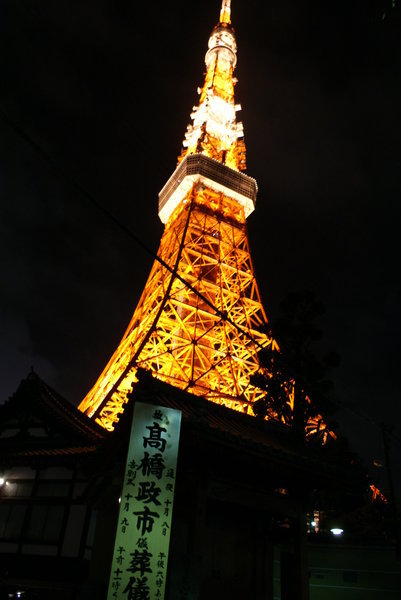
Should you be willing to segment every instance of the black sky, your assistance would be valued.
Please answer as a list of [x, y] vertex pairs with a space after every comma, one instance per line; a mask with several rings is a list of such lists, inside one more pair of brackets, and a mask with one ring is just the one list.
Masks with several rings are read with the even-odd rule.
[[[157, 194], [174, 169], [192, 106], [197, 102], [196, 87], [202, 83], [207, 38], [218, 17], [219, 1], [134, 4], [125, 0], [42, 1], [36, 0], [2, 0], [0, 7], [0, 104], [7, 117], [0, 117], [0, 229], [1, 259], [0, 332], [1, 361], [0, 382], [2, 402], [12, 393], [31, 367], [74, 404], [85, 395], [115, 348], [139, 298], [153, 259], [92, 206], [60, 173], [82, 186], [156, 251], [163, 230], [157, 216]], [[400, 7], [389, 2], [293, 0], [250, 1], [233, 0], [232, 15], [238, 41], [237, 100], [241, 103], [248, 155], [248, 172], [259, 184], [257, 209], [247, 222], [255, 268], [268, 316], [276, 317], [280, 300], [293, 290], [315, 290], [326, 306], [321, 348], [338, 350], [343, 362], [333, 375], [338, 399], [347, 407], [337, 417], [358, 450], [381, 454], [379, 430], [360, 415], [392, 424], [401, 439], [399, 366], [400, 360], [400, 323], [399, 230], [401, 102]], [[52, 159], [56, 169], [15, 132], [15, 123]]]

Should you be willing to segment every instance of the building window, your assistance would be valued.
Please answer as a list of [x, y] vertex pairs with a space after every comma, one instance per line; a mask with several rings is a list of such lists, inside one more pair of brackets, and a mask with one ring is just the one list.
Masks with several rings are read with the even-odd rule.
[[43, 497], [63, 497], [68, 496], [71, 484], [68, 482], [59, 482], [48, 481], [44, 482], [40, 482], [37, 489], [36, 495]]
[[62, 526], [65, 510], [64, 506], [39, 505], [33, 507], [25, 538], [25, 541], [29, 542], [58, 543]]
[[3, 503], [0, 507], [0, 539], [5, 540], [17, 540], [20, 538], [27, 506], [25, 505], [14, 505]]

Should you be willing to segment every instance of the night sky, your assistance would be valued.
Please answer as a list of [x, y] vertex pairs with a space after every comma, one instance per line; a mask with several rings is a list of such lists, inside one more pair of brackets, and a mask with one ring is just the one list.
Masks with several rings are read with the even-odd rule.
[[[163, 228], [157, 216], [157, 194], [172, 173], [193, 105], [197, 103], [196, 88], [203, 83], [204, 56], [210, 31], [219, 18], [219, 0], [138, 3], [126, 0], [41, 1], [37, 0], [2, 0], [0, 7], [0, 195], [1, 293], [0, 297], [1, 401], [6, 401], [32, 366], [42, 378], [73, 403], [78, 403], [91, 387], [118, 343], [136, 305], [153, 259], [85, 198], [87, 192], [156, 252]], [[336, 397], [343, 407], [335, 416], [354, 449], [374, 459], [383, 455], [377, 422], [386, 421], [401, 440], [400, 363], [400, 302], [399, 235], [401, 99], [400, 7], [398, 2], [352, 0], [333, 2], [232, 0], [232, 20], [237, 33], [238, 55], [236, 101], [241, 103], [248, 157], [248, 173], [259, 181], [258, 209], [247, 219], [254, 265], [268, 317], [276, 318], [280, 302], [290, 291], [313, 290], [327, 307], [321, 323], [324, 334], [316, 353], [335, 349], [341, 356], [341, 366], [332, 373]], [[18, 133], [19, 129], [39, 147], [40, 152]], [[395, 439], [392, 456], [400, 455], [400, 445]]]

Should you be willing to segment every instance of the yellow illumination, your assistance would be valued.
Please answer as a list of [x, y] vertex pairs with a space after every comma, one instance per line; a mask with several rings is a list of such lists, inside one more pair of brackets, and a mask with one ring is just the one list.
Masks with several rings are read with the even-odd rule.
[[[158, 254], [163, 260], [201, 294], [201, 298], [164, 267], [155, 262], [134, 315], [120, 344], [100, 377], [79, 408], [108, 429], [112, 429], [122, 413], [138, 366], [152, 371], [156, 377], [175, 386], [237, 410], [250, 413], [252, 403], [264, 396], [264, 392], [250, 384], [249, 377], [259, 369], [257, 351], [273, 343], [265, 333], [267, 321], [254, 276], [249, 250], [244, 209], [238, 202], [201, 184], [195, 184], [188, 193], [186, 200], [172, 214], [165, 228]], [[218, 308], [218, 314], [205, 300]], [[223, 318], [221, 313], [229, 315], [230, 321]]]
[[236, 54], [237, 50], [235, 37], [230, 18], [231, 8], [229, 0], [223, 0], [219, 22], [210, 35], [205, 60], [207, 70], [204, 84], [200, 92], [199, 103], [191, 115], [192, 123], [188, 126], [183, 143], [183, 148], [179, 161], [189, 154], [201, 153], [214, 159], [238, 171], [246, 170], [246, 156], [242, 123], [236, 121], [236, 113], [241, 107], [234, 103], [234, 81], [233, 74], [237, 60]]
[[381, 489], [377, 488], [374, 484], [372, 484], [369, 486], [372, 493], [372, 500], [374, 501], [380, 499], [384, 504], [388, 504], [388, 500], [380, 490]]
[[231, 23], [230, 16], [231, 18], [231, 0], [223, 0], [221, 9], [220, 14], [220, 23], [224, 23], [229, 24]]
[[[266, 396], [266, 392], [251, 383], [252, 375], [260, 370], [258, 351], [269, 346], [274, 352], [279, 350], [277, 344], [268, 334], [267, 319], [260, 297], [250, 255], [245, 217], [254, 209], [257, 188], [255, 180], [238, 172], [245, 169], [246, 163], [242, 124], [235, 119], [240, 106], [235, 104], [233, 72], [236, 64], [236, 42], [230, 19], [230, 0], [223, 0], [219, 22], [211, 34], [205, 59], [207, 70], [198, 106], [193, 109], [179, 162], [189, 155], [204, 154], [208, 159], [194, 160], [190, 157], [180, 165], [161, 191], [162, 201], [158, 212], [165, 226], [158, 253], [161, 262], [155, 261], [139, 302], [122, 340], [96, 383], [80, 404], [79, 409], [108, 430], [113, 429], [125, 407], [139, 367], [148, 370], [157, 378], [174, 386], [235, 410], [253, 414], [252, 404]], [[310, 432], [322, 431], [321, 417], [307, 424]], [[287, 389], [289, 409], [293, 411], [294, 396], [292, 381]], [[203, 164], [206, 174], [188, 166], [190, 161]], [[271, 412], [270, 418], [279, 418]]]

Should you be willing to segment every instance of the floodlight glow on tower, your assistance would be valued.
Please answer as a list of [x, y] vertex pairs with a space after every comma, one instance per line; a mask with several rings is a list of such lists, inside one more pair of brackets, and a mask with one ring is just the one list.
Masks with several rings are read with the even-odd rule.
[[[113, 429], [126, 405], [138, 368], [143, 368], [159, 379], [179, 388], [235, 410], [253, 414], [252, 407], [255, 401], [265, 398], [266, 392], [252, 383], [252, 375], [260, 370], [258, 351], [267, 348], [278, 352], [278, 346], [269, 334], [267, 318], [261, 300], [250, 255], [246, 219], [255, 209], [257, 186], [255, 179], [245, 174], [246, 156], [243, 125], [236, 117], [242, 106], [235, 103], [234, 88], [236, 81], [233, 74], [237, 63], [237, 43], [231, 21], [231, 0], [223, 0], [218, 23], [211, 32], [205, 57], [206, 72], [203, 86], [198, 89], [199, 102], [193, 107], [176, 169], [159, 194], [159, 216], [165, 227], [158, 253], [139, 302], [122, 340], [95, 384], [78, 407], [107, 430]], [[289, 389], [288, 404], [292, 409], [294, 399]], [[314, 423], [309, 423], [310, 432], [316, 427]]]

